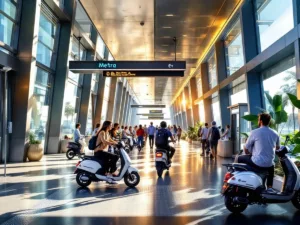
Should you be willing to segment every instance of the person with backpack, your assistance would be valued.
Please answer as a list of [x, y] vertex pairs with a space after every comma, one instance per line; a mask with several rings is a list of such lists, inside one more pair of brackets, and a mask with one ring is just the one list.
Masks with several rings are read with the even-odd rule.
[[216, 158], [218, 142], [220, 138], [220, 134], [219, 130], [216, 126], [216, 122], [214, 121], [212, 121], [211, 125], [213, 126], [209, 129], [209, 133], [208, 135], [211, 149], [211, 153], [210, 157], [214, 159], [215, 158]]
[[208, 136], [209, 132], [208, 123], [205, 123], [205, 127], [201, 129], [200, 134], [201, 140], [202, 150], [202, 154], [201, 152], [200, 156], [205, 156], [205, 149], [206, 151], [209, 147], [208, 142]]
[[163, 120], [160, 124], [160, 126], [161, 128], [157, 130], [156, 135], [155, 142], [156, 148], [159, 148], [167, 150], [168, 154], [167, 153], [169, 163], [173, 162], [171, 160], [175, 153], [175, 148], [169, 145], [169, 137], [173, 143], [175, 141], [172, 134], [167, 128], [167, 123], [164, 121]]
[[[116, 164], [119, 158], [117, 155], [108, 152], [108, 149], [110, 145], [116, 145], [117, 143], [116, 141], [112, 140], [110, 135], [110, 131], [112, 127], [112, 122], [108, 121], [104, 121], [104, 122], [101, 128], [91, 140], [89, 143], [89, 148], [90, 147], [92, 147], [94, 151], [94, 157], [101, 161], [104, 168], [104, 172], [113, 173], [115, 172], [117, 168]], [[91, 141], [95, 139], [96, 136], [96, 146], [90, 146], [92, 144]]]

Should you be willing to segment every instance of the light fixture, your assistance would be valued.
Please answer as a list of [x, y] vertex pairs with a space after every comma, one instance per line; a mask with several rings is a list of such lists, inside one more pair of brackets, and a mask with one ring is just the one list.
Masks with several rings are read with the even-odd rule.
[[164, 26], [166, 27], [161, 27], [164, 29], [171, 29], [173, 27]]
[[172, 14], [166, 14], [167, 17], [171, 17], [175, 15]]
[[161, 45], [164, 47], [168, 47], [170, 45], [163, 44], [165, 45]]
[[181, 35], [184, 37], [188, 36], [184, 34], [185, 35]]

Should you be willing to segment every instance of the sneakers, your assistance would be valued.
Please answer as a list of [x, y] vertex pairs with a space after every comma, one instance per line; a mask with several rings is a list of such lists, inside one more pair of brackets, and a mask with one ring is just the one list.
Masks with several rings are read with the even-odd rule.
[[267, 188], [267, 191], [266, 189], [265, 193], [270, 194], [277, 194], [277, 190], [276, 192], [273, 188]]
[[108, 184], [117, 184], [117, 182], [112, 180], [109, 180], [105, 182]]

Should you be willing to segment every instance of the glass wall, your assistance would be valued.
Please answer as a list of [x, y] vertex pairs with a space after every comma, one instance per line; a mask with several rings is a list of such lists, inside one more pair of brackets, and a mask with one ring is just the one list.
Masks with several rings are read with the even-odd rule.
[[99, 74], [92, 74], [91, 92], [91, 95], [89, 103], [88, 114], [86, 129], [86, 135], [91, 135], [93, 130], [93, 114], [94, 114], [93, 110], [95, 110], [96, 102], [96, 97], [98, 89], [99, 78]]
[[104, 58], [105, 48], [105, 44], [101, 37], [98, 35], [97, 38], [96, 50], [99, 55], [103, 60]]
[[101, 124], [105, 121], [107, 117], [107, 113], [109, 100], [109, 93], [111, 81], [111, 78], [106, 78], [105, 80], [105, 84], [104, 93], [102, 109], [101, 120]]
[[261, 50], [262, 51], [264, 50], [284, 35], [294, 27], [293, 10], [293, 0], [256, 0], [257, 24], [259, 33], [259, 38]]
[[229, 91], [230, 99], [230, 103], [231, 105], [235, 105], [239, 103], [248, 103], [247, 92], [245, 79], [245, 75], [242, 76], [232, 82], [232, 87]]
[[217, 78], [216, 59], [216, 56], [214, 51], [212, 55], [208, 60], [207, 62], [208, 64], [208, 79], [210, 88], [211, 88], [215, 87], [218, 83]]
[[239, 69], [244, 65], [244, 60], [243, 47], [241, 31], [240, 19], [238, 19], [235, 23], [232, 28], [228, 33], [224, 41], [226, 58], [227, 71], [227, 75], [229, 76]]
[[32, 98], [32, 110], [30, 126], [30, 132], [35, 135], [36, 139], [40, 140], [43, 144], [44, 143], [47, 130], [48, 117], [51, 100], [51, 84], [52, 76], [47, 72], [37, 67], [37, 68], [34, 87], [34, 92]]
[[36, 60], [44, 65], [48, 67], [54, 68], [54, 58], [53, 56], [55, 44], [55, 37], [57, 28], [57, 24], [53, 23], [53, 19], [46, 15], [42, 9], [40, 16], [39, 27], [38, 40], [37, 53]]
[[[217, 96], [212, 98], [212, 109], [213, 119], [216, 123], [218, 128], [218, 126], [223, 126], [221, 125], [221, 121], [220, 108], [219, 97], [217, 94]], [[209, 124], [209, 121], [208, 122]]]
[[204, 105], [204, 101], [202, 101], [204, 100], [200, 101], [199, 106], [198, 104], [199, 108], [200, 120], [201, 123], [205, 123], [206, 122], [205, 119], [205, 114]]
[[[286, 93], [290, 93], [296, 95], [297, 89], [296, 69], [295, 64], [295, 57], [291, 58], [287, 58], [273, 67], [263, 72], [263, 82], [264, 92], [269, 94], [272, 97], [277, 94], [282, 95], [284, 100], [284, 108], [288, 115], [288, 119], [287, 123], [281, 124], [278, 129], [278, 133], [285, 134], [293, 132], [295, 130], [299, 130], [298, 115], [298, 110], [294, 108], [291, 104], [287, 99]], [[265, 94], [265, 104], [266, 110], [270, 112], [274, 111], [268, 101]]]
[[17, 0], [0, 0], [0, 41], [4, 43], [6, 45], [13, 48], [17, 47], [15, 46], [14, 45], [16, 41], [16, 37], [14, 37], [14, 33], [16, 29], [16, 25], [17, 21], [16, 22], [17, 16]]

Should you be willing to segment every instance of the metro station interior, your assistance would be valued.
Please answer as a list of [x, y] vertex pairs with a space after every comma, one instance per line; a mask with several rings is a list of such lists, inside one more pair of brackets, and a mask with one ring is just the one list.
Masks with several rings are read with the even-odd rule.
[[[76, 224], [188, 224], [299, 224], [300, 220], [300, 110], [300, 0], [0, 0], [0, 225]], [[265, 149], [257, 152], [266, 143], [270, 143], [271, 165], [251, 168], [237, 158], [247, 155], [255, 165], [254, 157], [263, 157]], [[97, 148], [103, 148], [98, 151], [117, 156], [117, 170], [113, 171], [112, 157], [107, 165], [96, 157]], [[169, 151], [158, 146], [161, 130], [165, 130], [175, 154], [170, 156]], [[259, 136], [255, 131], [266, 128], [276, 135], [276, 142], [266, 136]], [[117, 135], [119, 139], [107, 139], [106, 132], [111, 136]], [[116, 123], [116, 133], [109, 131]], [[79, 144], [77, 150], [72, 149], [75, 143]], [[76, 139], [79, 130], [80, 144]], [[218, 131], [216, 142], [214, 129]], [[154, 141], [151, 145], [151, 135]]]

